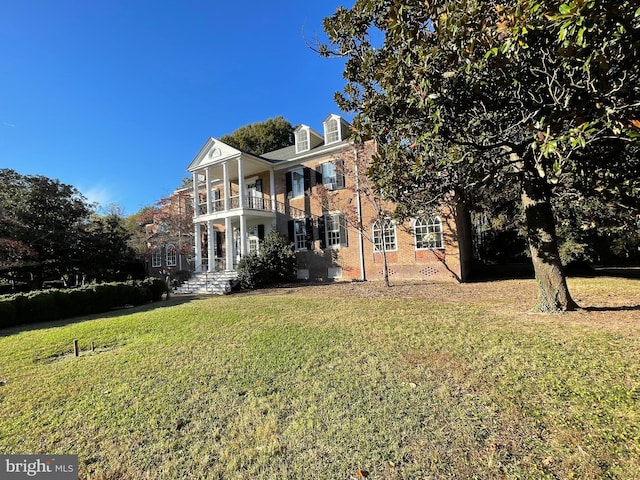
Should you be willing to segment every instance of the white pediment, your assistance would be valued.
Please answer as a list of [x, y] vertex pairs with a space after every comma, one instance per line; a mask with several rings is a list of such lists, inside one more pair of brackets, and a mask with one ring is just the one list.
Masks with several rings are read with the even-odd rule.
[[238, 157], [241, 153], [241, 151], [218, 140], [211, 137], [204, 145], [193, 160], [187, 169], [187, 171], [192, 172], [204, 166], [221, 163], [231, 158]]

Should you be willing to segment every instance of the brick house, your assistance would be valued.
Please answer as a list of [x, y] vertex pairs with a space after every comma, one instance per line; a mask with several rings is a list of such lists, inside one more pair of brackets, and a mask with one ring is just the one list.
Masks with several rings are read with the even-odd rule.
[[260, 248], [260, 242], [268, 232], [274, 229], [288, 236], [294, 245], [298, 258], [298, 278], [312, 280], [372, 280], [382, 278], [382, 248], [386, 253], [390, 279], [430, 279], [463, 281], [467, 274], [470, 255], [462, 252], [470, 252], [470, 229], [456, 210], [446, 206], [398, 225], [393, 219], [376, 214], [374, 206], [363, 198], [352, 167], [370, 158], [375, 146], [372, 142], [359, 147], [347, 138], [349, 124], [338, 115], [330, 115], [323, 122], [323, 134], [304, 124], [295, 128], [295, 145], [258, 156], [243, 152], [212, 138], [205, 143], [187, 169], [193, 176], [195, 270], [213, 276], [218, 272], [234, 272], [240, 258]]
[[192, 240], [191, 219], [193, 215], [193, 205], [191, 189], [182, 189], [177, 190], [158, 204], [153, 214], [152, 223], [143, 224], [147, 252], [145, 260], [146, 264], [147, 275], [163, 278], [168, 274], [174, 274], [179, 271], [192, 270]]

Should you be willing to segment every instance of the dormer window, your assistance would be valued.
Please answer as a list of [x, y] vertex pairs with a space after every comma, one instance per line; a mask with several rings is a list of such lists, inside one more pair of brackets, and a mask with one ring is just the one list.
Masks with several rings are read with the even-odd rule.
[[309, 133], [308, 129], [302, 128], [295, 133], [296, 140], [296, 153], [307, 151], [310, 149]]
[[326, 121], [324, 125], [325, 135], [325, 144], [335, 143], [341, 140], [340, 124], [337, 117], [331, 117]]

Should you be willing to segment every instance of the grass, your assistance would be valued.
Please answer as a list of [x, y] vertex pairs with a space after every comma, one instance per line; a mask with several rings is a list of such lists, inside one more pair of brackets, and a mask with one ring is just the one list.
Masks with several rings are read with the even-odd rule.
[[[78, 453], [81, 479], [339, 479], [496, 478], [638, 478], [640, 470], [640, 325], [637, 321], [640, 280], [574, 279], [569, 285], [580, 304], [599, 308], [557, 316], [531, 315], [522, 299], [536, 301], [533, 281], [498, 282], [493, 284], [404, 286], [386, 289], [365, 284], [306, 288], [182, 301], [123, 311], [111, 315], [0, 332], [0, 401], [0, 451], [4, 453]], [[83, 352], [79, 358], [71, 356], [73, 339], [79, 339]]]

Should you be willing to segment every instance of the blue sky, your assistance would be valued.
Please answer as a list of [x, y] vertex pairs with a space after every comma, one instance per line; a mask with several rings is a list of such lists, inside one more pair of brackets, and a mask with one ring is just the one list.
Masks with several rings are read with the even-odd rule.
[[281, 115], [295, 125], [303, 123], [320, 130], [322, 120], [330, 113], [341, 113], [333, 101], [333, 94], [344, 86], [341, 59], [321, 59], [305, 45], [305, 39], [322, 38], [322, 21], [342, 4], [339, 0], [208, 1], [204, 0], [0, 0], [0, 168], [11, 168], [23, 174], [41, 174], [75, 186], [91, 200], [105, 204], [117, 203], [128, 215], [172, 192], [187, 174], [185, 169], [209, 136], [219, 137], [241, 126]]

